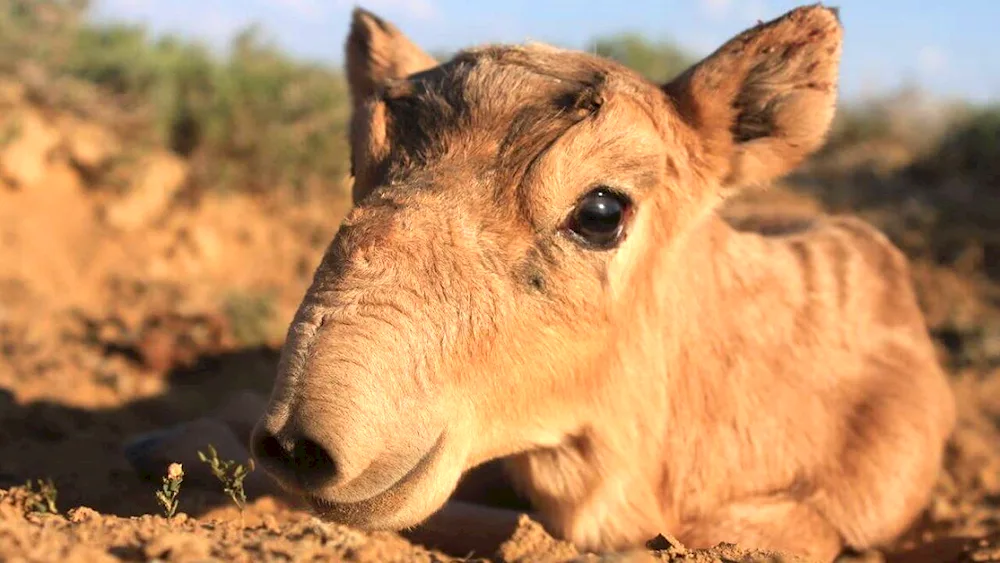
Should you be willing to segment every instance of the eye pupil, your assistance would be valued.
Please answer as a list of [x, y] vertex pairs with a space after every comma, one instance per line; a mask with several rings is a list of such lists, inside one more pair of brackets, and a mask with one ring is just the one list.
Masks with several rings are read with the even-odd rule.
[[598, 188], [588, 193], [581, 199], [573, 213], [569, 228], [576, 236], [588, 245], [599, 248], [611, 248], [619, 242], [628, 204], [627, 200], [622, 196], [606, 188]]

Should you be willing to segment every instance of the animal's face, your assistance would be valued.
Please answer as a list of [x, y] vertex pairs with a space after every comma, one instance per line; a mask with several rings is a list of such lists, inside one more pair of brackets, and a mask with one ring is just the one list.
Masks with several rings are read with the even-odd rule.
[[[727, 187], [768, 178], [791, 167], [818, 143], [829, 120], [832, 65], [820, 58], [806, 76], [827, 90], [804, 108], [822, 114], [795, 124], [774, 108], [799, 110], [794, 90], [770, 91], [784, 70], [768, 67], [766, 52], [720, 55], [664, 87], [652, 84], [614, 63], [590, 55], [542, 46], [485, 48], [465, 52], [439, 66], [389, 24], [357, 10], [348, 44], [348, 70], [354, 101], [351, 132], [355, 205], [328, 249], [290, 329], [269, 409], [254, 434], [254, 456], [285, 486], [310, 498], [321, 515], [369, 528], [399, 528], [417, 523], [444, 502], [465, 469], [489, 459], [570, 442], [613, 402], [616, 387], [643, 383], [621, 380], [622, 367], [636, 351], [628, 343], [656, 309], [651, 267], [718, 201]], [[840, 40], [835, 19], [824, 12], [805, 23]], [[810, 53], [783, 55], [805, 73]]]

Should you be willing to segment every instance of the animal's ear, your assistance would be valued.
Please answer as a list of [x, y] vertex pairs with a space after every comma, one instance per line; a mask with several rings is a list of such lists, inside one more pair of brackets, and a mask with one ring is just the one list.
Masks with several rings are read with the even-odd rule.
[[703, 175], [718, 178], [723, 187], [731, 188], [769, 181], [789, 172], [823, 144], [834, 114], [842, 38], [842, 29], [836, 9], [814, 5], [796, 9], [779, 18], [745, 31], [663, 87], [681, 117], [702, 139]]
[[409, 75], [437, 66], [438, 62], [418, 47], [392, 24], [361, 8], [356, 7], [352, 13], [352, 20], [346, 44], [346, 67], [351, 96], [355, 108], [361, 106], [381, 85], [390, 80], [403, 78]]

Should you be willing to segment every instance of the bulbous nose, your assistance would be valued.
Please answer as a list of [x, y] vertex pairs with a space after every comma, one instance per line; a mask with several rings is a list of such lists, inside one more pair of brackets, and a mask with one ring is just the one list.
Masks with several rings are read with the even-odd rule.
[[325, 447], [318, 441], [306, 435], [294, 431], [284, 430], [275, 434], [261, 425], [254, 432], [251, 441], [252, 452], [258, 463], [268, 472], [287, 486], [309, 490], [332, 486], [341, 478], [340, 465], [331, 453], [331, 449]]

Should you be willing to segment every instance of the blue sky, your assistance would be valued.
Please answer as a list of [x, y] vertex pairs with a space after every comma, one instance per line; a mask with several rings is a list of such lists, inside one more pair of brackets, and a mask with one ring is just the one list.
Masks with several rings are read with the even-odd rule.
[[[670, 37], [698, 55], [706, 54], [727, 38], [760, 19], [770, 19], [795, 6], [813, 0], [501, 0], [483, 4], [461, 0], [95, 0], [95, 17], [143, 23], [153, 32], [179, 32], [221, 47], [240, 27], [259, 22], [271, 38], [296, 55], [339, 63], [351, 8], [356, 3], [391, 20], [424, 48], [450, 50], [487, 41], [518, 42], [530, 39], [581, 48], [595, 35], [631, 30], [655, 37]], [[840, 7], [846, 32], [841, 78], [843, 96], [852, 98], [886, 91], [905, 83], [917, 84], [935, 95], [1000, 102], [1000, 53], [994, 31], [1000, 23], [1000, 0], [960, 0], [925, 2], [921, 8], [912, 0], [842, 0], [829, 3]]]

